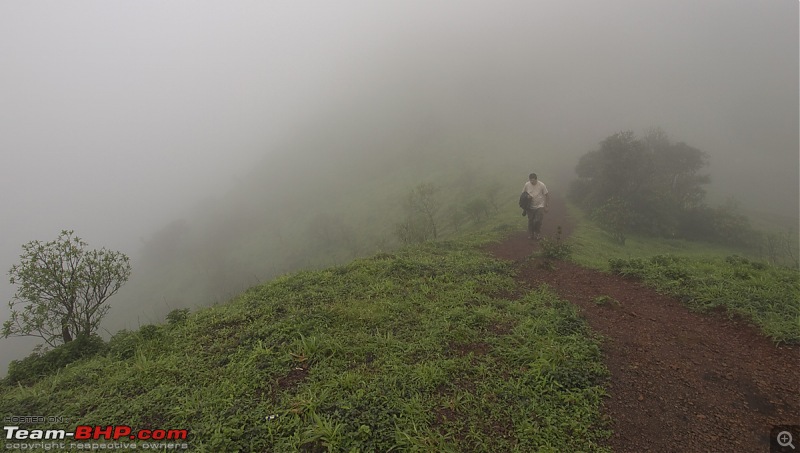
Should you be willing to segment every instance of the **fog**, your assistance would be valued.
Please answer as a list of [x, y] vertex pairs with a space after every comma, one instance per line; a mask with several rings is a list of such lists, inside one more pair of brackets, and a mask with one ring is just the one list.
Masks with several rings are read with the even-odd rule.
[[[134, 257], [134, 276], [148, 272], [136, 266], [143, 247], [176, 222], [218, 208], [220, 218], [241, 217], [259, 204], [280, 203], [277, 192], [320, 193], [322, 197], [351, 193], [341, 175], [392, 179], [392, 170], [415, 163], [408, 155], [437, 148], [484, 153], [483, 161], [519, 172], [511, 187], [521, 186], [534, 166], [547, 184], [565, 188], [578, 157], [615, 132], [660, 127], [675, 141], [683, 141], [710, 154], [709, 202], [735, 197], [749, 210], [795, 220], [798, 216], [798, 58], [798, 2], [794, 0], [570, 1], [431, 1], [375, 2], [41, 1], [6, 0], [0, 3], [0, 225], [0, 271], [5, 275], [29, 240], [53, 241], [62, 229], [73, 229], [93, 247], [119, 250]], [[1, 339], [0, 372], [11, 359], [27, 356], [35, 340]], [[135, 297], [127, 296], [126, 322], [111, 323], [109, 330], [157, 321], [149, 311], [137, 312]], [[6, 320], [13, 287], [0, 279], [0, 320]], [[268, 264], [262, 269], [243, 269], [256, 281], [269, 277]], [[205, 229], [224, 237], [230, 234], [221, 222]], [[239, 269], [233, 264], [219, 267], [221, 273]], [[161, 289], [153, 284], [148, 297], [155, 298]], [[253, 215], [252, 222], [266, 221], [264, 215]], [[452, 165], [463, 165], [454, 151]]]

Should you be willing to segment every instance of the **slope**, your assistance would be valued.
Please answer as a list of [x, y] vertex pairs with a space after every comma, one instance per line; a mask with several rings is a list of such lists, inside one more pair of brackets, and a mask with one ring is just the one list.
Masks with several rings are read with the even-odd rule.
[[[253, 288], [228, 303], [191, 313], [171, 313], [169, 322], [115, 335], [100, 355], [70, 365], [31, 384], [2, 386], [0, 413], [14, 415], [37, 414], [65, 418], [62, 423], [40, 424], [35, 428], [72, 429], [77, 425], [129, 425], [136, 430], [185, 429], [190, 433], [184, 444], [194, 451], [514, 451], [605, 451], [601, 444], [608, 434], [599, 411], [607, 374], [596, 342], [571, 305], [544, 288], [520, 288], [508, 263], [487, 257], [478, 247], [509, 231], [504, 227], [490, 233], [447, 242], [429, 243], [354, 261], [345, 266], [294, 273]], [[13, 439], [12, 450], [36, 443], [25, 439]]]
[[[758, 329], [740, 316], [732, 316], [721, 310], [703, 313], [692, 311], [675, 298], [657, 292], [639, 281], [582, 267], [571, 262], [560, 262], [553, 268], [543, 267], [539, 261], [525, 259], [539, 249], [522, 234], [511, 235], [505, 242], [488, 247], [493, 256], [513, 261], [519, 271], [518, 282], [533, 287], [548, 286], [563, 299], [575, 304], [592, 329], [603, 337], [602, 350], [611, 374], [608, 397], [604, 401], [604, 412], [613, 422], [613, 434], [609, 443], [613, 451], [768, 451], [770, 427], [796, 423], [800, 418], [797, 377], [800, 373], [800, 349], [795, 345], [775, 345]], [[546, 217], [545, 228], [553, 235], [557, 226], [563, 225], [565, 233], [572, 231], [574, 223], [560, 199], [555, 199], [551, 213]]]

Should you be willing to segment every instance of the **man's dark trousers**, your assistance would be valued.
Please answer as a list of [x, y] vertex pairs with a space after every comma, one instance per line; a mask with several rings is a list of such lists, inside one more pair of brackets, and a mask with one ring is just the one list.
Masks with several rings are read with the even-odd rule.
[[528, 225], [528, 229], [529, 235], [533, 238], [537, 237], [540, 233], [543, 217], [543, 208], [528, 208], [527, 211]]

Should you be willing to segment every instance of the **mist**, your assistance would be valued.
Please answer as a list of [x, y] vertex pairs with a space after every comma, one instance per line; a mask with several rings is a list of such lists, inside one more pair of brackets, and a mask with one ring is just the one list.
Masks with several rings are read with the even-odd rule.
[[[92, 247], [119, 250], [133, 257], [132, 284], [150, 271], [137, 266], [160, 239], [188, 256], [176, 243], [218, 236], [217, 249], [191, 255], [207, 275], [246, 275], [240, 285], [261, 281], [288, 268], [267, 262], [256, 268], [216, 259], [243, 245], [225, 242], [241, 224], [248, 234], [259, 224], [270, 238], [303, 234], [268, 226], [272, 218], [259, 211], [266, 206], [309, 219], [313, 206], [287, 206], [286, 195], [321, 198], [320, 203], [343, 204], [359, 189], [351, 184], [381, 181], [385, 187], [401, 180], [396, 171], [416, 172], [424, 178], [431, 158], [464, 170], [495, 168], [517, 190], [533, 170], [550, 186], [566, 189], [578, 158], [614, 132], [657, 127], [710, 155], [710, 202], [734, 197], [750, 210], [798, 221], [799, 200], [798, 89], [798, 3], [792, 0], [647, 2], [614, 0], [604, 2], [582, 1], [408, 1], [388, 5], [365, 2], [139, 2], [65, 1], [0, 3], [0, 207], [0, 269], [5, 275], [29, 240], [53, 241], [62, 229], [72, 229]], [[108, 330], [159, 321], [150, 304], [162, 303], [166, 309], [194, 304], [158, 296], [169, 291], [150, 280], [109, 301], [114, 306]], [[3, 339], [0, 367], [29, 353], [35, 341]], [[15, 291], [6, 278], [0, 280], [0, 300], [7, 302]], [[285, 239], [262, 252], [291, 254]], [[375, 203], [384, 203], [406, 186], [374, 195]], [[365, 213], [360, 223], [385, 219], [379, 213]], [[2, 303], [0, 319], [7, 320], [8, 308]]]

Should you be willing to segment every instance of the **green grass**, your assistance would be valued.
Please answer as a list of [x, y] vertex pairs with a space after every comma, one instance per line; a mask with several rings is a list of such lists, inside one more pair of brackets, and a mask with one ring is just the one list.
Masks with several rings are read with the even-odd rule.
[[[512, 264], [493, 260], [478, 251], [482, 245], [525, 227], [511, 203], [497, 215], [450, 236], [456, 239], [378, 254], [341, 266], [284, 275], [247, 291], [227, 303], [190, 313], [174, 311], [166, 324], [142, 326], [138, 331], [119, 331], [98, 355], [78, 361], [24, 385], [0, 385], [0, 413], [14, 415], [38, 414], [63, 417], [69, 422], [40, 428], [62, 429], [77, 425], [128, 425], [140, 429], [188, 429], [193, 451], [438, 451], [604, 451], [610, 428], [600, 411], [607, 375], [596, 338], [578, 316], [574, 307], [545, 286], [530, 291], [517, 285]], [[552, 251], [566, 253], [579, 264], [638, 277], [662, 291], [678, 295], [691, 307], [702, 310], [720, 306], [753, 319], [775, 341], [798, 341], [798, 271], [769, 266], [742, 258], [729, 258], [736, 250], [684, 241], [632, 237], [621, 247], [590, 223], [582, 220], [572, 237]], [[599, 305], [619, 303], [602, 294], [593, 301]]]
[[587, 221], [577, 209], [571, 208], [571, 214], [579, 219], [579, 224], [569, 241], [572, 245], [572, 259], [581, 265], [636, 277], [660, 291], [677, 297], [694, 310], [705, 311], [720, 307], [732, 314], [740, 315], [756, 324], [765, 335], [777, 342], [800, 343], [800, 274], [797, 269], [771, 265], [757, 260], [740, 249], [713, 244], [673, 239], [629, 236], [624, 246], [620, 245], [593, 223]]
[[538, 288], [513, 301], [502, 295], [519, 292], [510, 264], [485, 257], [474, 246], [498, 235], [489, 232], [483, 237], [431, 244], [357, 260], [345, 266], [290, 274], [251, 289], [230, 302], [183, 316], [173, 316], [170, 323], [122, 333], [112, 339], [105, 354], [70, 365], [28, 387], [5, 387], [0, 398], [0, 412], [7, 414], [44, 414], [64, 417], [76, 424], [128, 424], [137, 428], [189, 429], [191, 447], [198, 451], [599, 451], [608, 433], [599, 411], [607, 375], [596, 340], [569, 303], [558, 299], [548, 288]]
[[746, 253], [740, 249], [702, 242], [697, 242], [680, 239], [661, 238], [629, 234], [624, 245], [618, 243], [598, 226], [586, 218], [585, 214], [573, 206], [569, 206], [570, 215], [577, 219], [578, 223], [569, 240], [572, 247], [572, 260], [584, 266], [606, 271], [610, 270], [609, 259], [644, 259], [657, 255], [671, 254], [688, 257], [705, 258], [722, 258], [735, 254], [741, 255]]
[[764, 334], [777, 342], [800, 343], [800, 281], [797, 270], [769, 265], [734, 255], [723, 258], [698, 258], [669, 255], [657, 255], [648, 259], [611, 260], [612, 271], [625, 275], [637, 277], [661, 291], [678, 297], [691, 308], [703, 311], [723, 306], [729, 313], [741, 315], [758, 325]]

